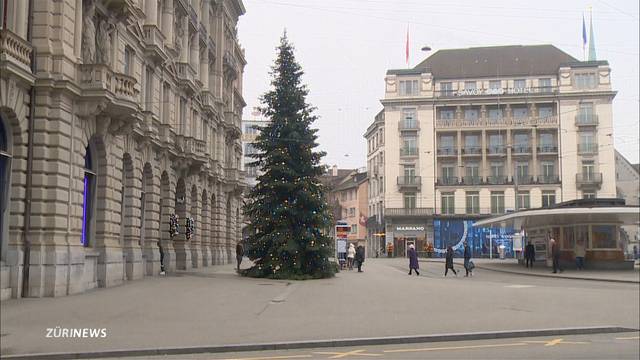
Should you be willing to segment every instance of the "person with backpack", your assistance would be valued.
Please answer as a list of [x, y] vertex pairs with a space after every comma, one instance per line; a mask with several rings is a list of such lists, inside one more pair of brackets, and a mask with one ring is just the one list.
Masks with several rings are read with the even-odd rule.
[[442, 276], [446, 277], [449, 269], [451, 269], [457, 278], [457, 273], [455, 269], [453, 264], [454, 252], [451, 246], [448, 246], [446, 251], [445, 270], [445, 274]]

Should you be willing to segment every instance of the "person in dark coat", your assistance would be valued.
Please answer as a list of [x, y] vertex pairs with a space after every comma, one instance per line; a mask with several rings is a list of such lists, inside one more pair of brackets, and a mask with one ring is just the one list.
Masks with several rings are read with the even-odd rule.
[[531, 241], [528, 241], [527, 245], [525, 247], [524, 256], [527, 268], [531, 267], [532, 269], [535, 258], [535, 248]]
[[408, 249], [409, 265], [410, 270], [408, 274], [409, 275], [411, 275], [413, 270], [415, 270], [416, 275], [419, 276], [419, 266], [417, 252], [413, 244], [410, 244]]
[[448, 246], [446, 251], [445, 272], [444, 276], [446, 277], [447, 274], [449, 269], [451, 269], [455, 275], [456, 276], [457, 276], [457, 272], [454, 268], [453, 263], [454, 252], [451, 246]]
[[358, 247], [356, 249], [355, 261], [357, 261], [358, 272], [363, 272], [361, 268], [365, 259], [365, 250], [363, 246], [362, 245], [358, 245]]
[[244, 249], [243, 247], [239, 242], [236, 247], [236, 251], [237, 267], [238, 272], [240, 269], [240, 265], [242, 261], [244, 254]]
[[466, 272], [465, 277], [467, 277], [471, 274], [473, 277], [473, 273], [471, 267], [470, 269], [471, 250], [466, 241], [464, 243], [464, 267]]
[[559, 270], [562, 274], [563, 270], [560, 266], [560, 248], [558, 242], [552, 237], [551, 236], [550, 242], [550, 246], [552, 259], [553, 269], [553, 273], [557, 273]]

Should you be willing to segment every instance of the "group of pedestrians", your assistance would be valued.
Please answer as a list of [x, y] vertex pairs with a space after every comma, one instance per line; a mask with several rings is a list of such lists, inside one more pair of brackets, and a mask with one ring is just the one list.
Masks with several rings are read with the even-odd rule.
[[[549, 251], [552, 261], [553, 273], [563, 272], [563, 269], [560, 264], [561, 252], [559, 243], [552, 237], [549, 238]], [[577, 270], [584, 270], [584, 262], [586, 253], [585, 242], [583, 239], [578, 239], [575, 244], [574, 249], [574, 253]], [[528, 268], [532, 268], [536, 258], [535, 246], [529, 240], [525, 247], [524, 252], [525, 266]]]
[[[412, 275], [415, 270], [416, 275], [419, 276], [419, 265], [417, 253], [413, 244], [411, 244], [408, 249], [409, 265], [409, 271], [408, 275]], [[463, 255], [464, 261], [464, 266], [466, 273], [464, 277], [473, 276], [473, 270], [475, 266], [471, 260], [471, 250], [466, 241], [464, 243], [464, 251]], [[446, 251], [445, 262], [445, 272], [443, 276], [446, 277], [450, 269], [453, 272], [455, 276], [457, 276], [457, 272], [454, 267], [454, 251], [452, 247], [448, 246]]]
[[362, 266], [364, 262], [365, 256], [365, 251], [364, 246], [360, 245], [356, 248], [354, 244], [350, 244], [347, 253], [347, 266], [349, 270], [352, 270], [355, 262], [358, 269], [358, 272], [362, 272]]

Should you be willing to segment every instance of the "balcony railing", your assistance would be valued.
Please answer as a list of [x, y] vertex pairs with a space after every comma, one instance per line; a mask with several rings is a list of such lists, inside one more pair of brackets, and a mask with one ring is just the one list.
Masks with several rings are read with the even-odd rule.
[[456, 177], [438, 177], [437, 182], [438, 185], [450, 186], [451, 185], [457, 185], [458, 183], [458, 178]]
[[385, 216], [428, 216], [434, 214], [433, 208], [385, 208]]
[[414, 131], [419, 130], [419, 122], [414, 120], [412, 121], [405, 120], [401, 120], [398, 124], [398, 129], [401, 131]]
[[487, 184], [494, 185], [503, 185], [508, 183], [508, 178], [505, 176], [491, 176], [487, 177]]
[[437, 155], [440, 156], [456, 156], [457, 154], [457, 149], [452, 147], [441, 147], [437, 149]]
[[509, 127], [523, 127], [546, 126], [558, 126], [558, 117], [554, 114], [553, 116], [541, 117], [529, 117], [517, 118], [513, 117], [491, 118], [481, 118], [476, 120], [454, 119], [436, 119], [436, 128], [440, 129], [447, 128], [469, 128], [496, 127], [500, 128]]
[[504, 146], [489, 146], [487, 149], [487, 154], [490, 155], [506, 155], [506, 147]]
[[473, 146], [467, 146], [463, 148], [462, 149], [462, 155], [481, 155], [482, 151], [482, 149], [481, 147]]
[[537, 147], [537, 153], [540, 154], [554, 154], [558, 152], [558, 148], [557, 145], [542, 145]]
[[166, 57], [164, 54], [164, 44], [165, 38], [160, 29], [155, 25], [143, 25], [144, 41], [146, 48], [146, 52], [151, 55], [158, 59], [162, 59]]
[[420, 186], [421, 184], [421, 176], [399, 176], [397, 179], [397, 184], [400, 186]]
[[598, 117], [596, 114], [584, 113], [580, 113], [575, 117], [576, 125], [577, 126], [597, 126], [598, 124]]
[[598, 145], [594, 143], [580, 143], [582, 144], [578, 144], [578, 154], [594, 154], [598, 152]]
[[404, 157], [405, 156], [417, 156], [418, 154], [418, 148], [401, 148], [400, 151], [400, 156]]
[[526, 145], [515, 145], [514, 147], [513, 145], [512, 152], [515, 154], [531, 154], [532, 150], [532, 149], [530, 146]]
[[534, 177], [532, 176], [524, 175], [522, 176], [514, 176], [513, 180], [515, 184], [520, 185], [527, 185], [534, 184]]
[[463, 179], [463, 184], [466, 185], [478, 185], [482, 183], [482, 178], [479, 176], [464, 176]]
[[543, 184], [553, 184], [560, 183], [559, 176], [557, 175], [541, 175], [543, 176], [538, 176], [538, 183]]
[[125, 100], [126, 104], [120, 110], [124, 111], [139, 110], [139, 92], [135, 87], [136, 81], [133, 77], [123, 74], [113, 72], [109, 66], [100, 64], [80, 64], [78, 67], [79, 74], [78, 75], [80, 85], [85, 91], [84, 96], [89, 96], [114, 97], [120, 100]]
[[398, 176], [398, 187], [403, 188], [419, 188], [422, 183], [422, 178], [419, 176]]
[[576, 174], [576, 184], [578, 188], [591, 187], [599, 187], [602, 183], [602, 173], [589, 172], [587, 173], [580, 173]]
[[2, 29], [0, 32], [0, 59], [8, 55], [24, 65], [26, 69], [30, 68], [31, 62], [32, 47], [28, 42], [12, 32], [6, 29]]

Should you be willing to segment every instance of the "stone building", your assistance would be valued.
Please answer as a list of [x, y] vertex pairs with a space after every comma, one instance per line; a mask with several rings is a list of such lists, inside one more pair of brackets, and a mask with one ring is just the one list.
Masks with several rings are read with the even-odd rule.
[[[414, 244], [420, 249], [443, 238], [437, 229], [454, 228], [459, 234], [451, 232], [451, 237], [470, 233], [467, 225], [480, 218], [522, 209], [552, 206], [556, 203], [583, 198], [611, 198], [616, 196], [612, 103], [616, 93], [611, 84], [611, 69], [607, 61], [580, 61], [552, 45], [502, 46], [439, 50], [412, 69], [389, 70], [384, 80], [385, 96], [381, 101], [384, 108], [366, 132], [371, 189], [380, 189], [370, 197], [371, 214], [381, 214], [379, 221], [385, 224], [385, 243], [393, 243], [399, 255], [403, 255], [408, 244]], [[479, 249], [488, 244], [477, 242]]]
[[[630, 163], [621, 153], [615, 150], [615, 170], [617, 197], [625, 200], [625, 205], [640, 205], [640, 173], [637, 166]], [[622, 234], [623, 242], [626, 246], [626, 252], [633, 255], [633, 246], [640, 247], [640, 215], [638, 221], [635, 225], [627, 226], [622, 226]]]
[[[159, 274], [162, 267], [168, 271], [228, 263], [239, 235], [240, 201], [245, 177], [240, 170], [241, 149], [242, 78], [245, 59], [237, 38], [236, 21], [245, 11], [241, 0], [92, 0], [34, 1], [30, 10], [26, 0], [4, 0], [1, 7], [0, 54], [0, 174], [1, 298], [62, 296]], [[170, 220], [175, 213], [178, 230], [170, 235]], [[194, 225], [186, 232], [187, 219]]]

